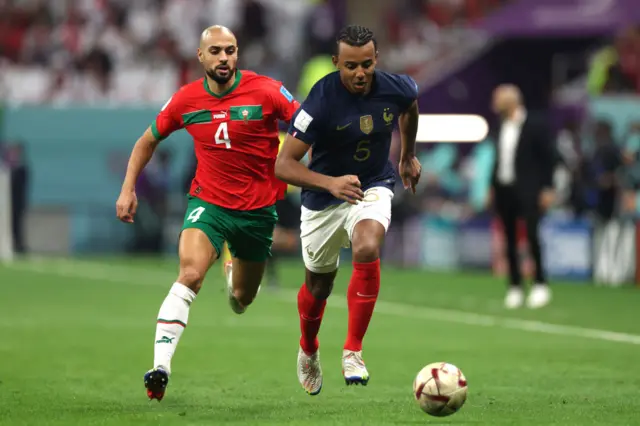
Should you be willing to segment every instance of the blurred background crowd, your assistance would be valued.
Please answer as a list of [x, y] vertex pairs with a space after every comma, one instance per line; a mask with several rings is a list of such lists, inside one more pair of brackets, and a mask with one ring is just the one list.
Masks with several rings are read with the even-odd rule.
[[[300, 83], [299, 95], [303, 96], [319, 73], [304, 68], [317, 68], [325, 72], [331, 69], [330, 55], [333, 51], [335, 34], [344, 21], [343, 2], [316, 0], [68, 0], [51, 1], [31, 0], [1, 0], [0, 5], [0, 55], [4, 97], [13, 102], [44, 103], [135, 104], [158, 103], [168, 98], [177, 87], [200, 76], [201, 70], [194, 53], [202, 29], [214, 23], [233, 28], [242, 47], [242, 66], [269, 75], [294, 88]], [[383, 28], [388, 54], [382, 61], [395, 71], [418, 72], [420, 67], [454, 51], [466, 22], [480, 19], [486, 11], [501, 4], [502, 0], [403, 0], [382, 4], [379, 26]]]
[[[558, 157], [555, 183], [558, 195], [555, 210], [566, 220], [588, 220], [592, 224], [634, 220], [638, 208], [640, 137], [640, 14], [633, 1], [435, 0], [91, 0], [0, 0], [0, 96], [4, 111], [0, 129], [5, 163], [14, 173], [13, 214], [29, 222], [26, 232], [17, 234], [17, 250], [81, 252], [131, 250], [171, 251], [184, 205], [181, 198], [194, 167], [192, 149], [184, 135], [172, 137], [147, 170], [140, 191], [147, 202], [149, 219], [137, 238], [120, 229], [111, 213], [130, 147], [160, 107], [179, 86], [202, 75], [195, 53], [201, 29], [215, 23], [231, 27], [239, 38], [241, 67], [280, 79], [301, 101], [316, 81], [334, 69], [331, 63], [335, 34], [342, 25], [355, 22], [372, 27], [379, 37], [381, 69], [412, 74], [421, 87], [421, 113], [479, 114], [495, 128], [496, 120], [490, 109], [490, 92], [497, 84], [508, 82], [520, 85], [528, 108], [546, 111], [553, 124]], [[399, 191], [394, 201], [394, 219], [387, 256], [399, 263], [446, 267], [452, 260], [434, 258], [428, 248], [463, 223], [481, 223], [486, 234], [477, 234], [474, 241], [491, 236], [492, 218], [487, 206], [488, 176], [494, 154], [492, 134], [479, 144], [420, 144], [420, 157], [425, 170], [417, 198]], [[424, 249], [409, 251], [411, 238], [419, 238]], [[492, 266], [492, 251], [474, 260]], [[289, 208], [296, 209], [296, 191], [291, 191]], [[394, 137], [394, 156], [398, 155], [398, 137]]]

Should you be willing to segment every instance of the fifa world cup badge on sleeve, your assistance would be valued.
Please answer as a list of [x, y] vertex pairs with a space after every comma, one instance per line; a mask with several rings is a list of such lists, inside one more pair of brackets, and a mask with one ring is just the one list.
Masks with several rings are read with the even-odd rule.
[[372, 131], [374, 126], [373, 125], [373, 119], [371, 115], [368, 115], [360, 117], [360, 128], [362, 132], [366, 134], [370, 134]]
[[303, 133], [306, 132], [309, 126], [313, 120], [313, 117], [306, 112], [305, 110], [301, 109], [299, 113], [294, 122], [294, 127], [296, 128]]
[[249, 119], [249, 111], [245, 109], [241, 112], [243, 119], [245, 123], [247, 123]]

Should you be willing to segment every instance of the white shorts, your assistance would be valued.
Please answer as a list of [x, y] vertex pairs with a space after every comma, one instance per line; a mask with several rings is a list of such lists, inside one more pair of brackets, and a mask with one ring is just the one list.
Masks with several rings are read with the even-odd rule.
[[316, 273], [326, 273], [334, 271], [338, 268], [341, 248], [349, 248], [353, 231], [357, 223], [366, 219], [372, 219], [381, 223], [387, 231], [391, 218], [391, 206], [394, 193], [386, 187], [373, 187], [364, 192], [364, 200], [355, 205], [345, 203], [334, 205], [320, 211], [309, 210], [302, 205], [301, 210], [301, 243], [303, 259], [307, 269]]

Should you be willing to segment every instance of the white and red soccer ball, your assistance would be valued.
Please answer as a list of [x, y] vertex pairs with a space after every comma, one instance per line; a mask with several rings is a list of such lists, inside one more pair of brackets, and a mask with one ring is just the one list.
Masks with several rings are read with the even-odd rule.
[[465, 377], [461, 370], [454, 365], [443, 362], [437, 362], [425, 366], [418, 374], [414, 381], [413, 386], [414, 396], [423, 411], [430, 415], [440, 417], [448, 416], [455, 413], [462, 407], [466, 400], [467, 396], [467, 382]]

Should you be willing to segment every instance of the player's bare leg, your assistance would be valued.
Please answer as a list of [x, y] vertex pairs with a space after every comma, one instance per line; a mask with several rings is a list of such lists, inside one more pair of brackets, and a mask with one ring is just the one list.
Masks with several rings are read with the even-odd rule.
[[225, 263], [225, 271], [227, 279], [227, 286], [230, 305], [233, 311], [238, 314], [244, 313], [246, 309], [254, 300], [259, 290], [266, 266], [266, 261], [250, 261], [241, 259], [234, 257], [232, 260]]
[[372, 219], [364, 219], [355, 225], [352, 235], [353, 271], [349, 285], [347, 295], [349, 315], [347, 336], [344, 346], [342, 361], [342, 366], [346, 384], [359, 384], [366, 385], [369, 380], [369, 375], [362, 357], [362, 342], [372, 316], [380, 287], [380, 251], [386, 231], [381, 223]]
[[299, 381], [305, 391], [310, 395], [318, 395], [322, 388], [323, 378], [320, 359], [318, 335], [327, 299], [331, 293], [337, 270], [329, 273], [315, 273], [306, 269], [306, 282], [302, 285], [298, 294], [298, 308], [300, 319], [301, 336], [297, 364], [297, 372]]
[[201, 287], [206, 273], [217, 258], [218, 254], [206, 235], [200, 229], [189, 228], [182, 231], [179, 242], [179, 248], [180, 268], [178, 278], [171, 288], [159, 310], [156, 329], [154, 352], [154, 368], [145, 374], [144, 381], [148, 397], [152, 399], [162, 400], [171, 372], [171, 361], [180, 338], [187, 324], [190, 307]]

